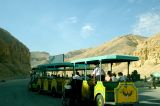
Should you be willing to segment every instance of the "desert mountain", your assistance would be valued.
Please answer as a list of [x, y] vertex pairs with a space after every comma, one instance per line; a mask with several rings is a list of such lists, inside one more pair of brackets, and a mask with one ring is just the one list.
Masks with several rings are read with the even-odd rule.
[[136, 50], [137, 46], [138, 45], [146, 39], [146, 37], [144, 37], [136, 35], [124, 35], [126, 36], [122, 36], [112, 40], [113, 41], [105, 42], [105, 43], [94, 48], [92, 48], [80, 50], [73, 51], [66, 54], [65, 54], [67, 58], [65, 59], [68, 61], [72, 60], [77, 59], [88, 57], [97, 56], [103, 55], [116, 54], [134, 54], [132, 53]]
[[[139, 44], [140, 46], [145, 40], [146, 42], [147, 37], [146, 37], [135, 35], [130, 34], [128, 35], [121, 36], [112, 40], [108, 42], [103, 43], [103, 44], [98, 46], [94, 48], [90, 48], [86, 49], [73, 51], [66, 54], [66, 61], [71, 61], [71, 60], [83, 58], [96, 56], [105, 55], [117, 54], [128, 55], [134, 55], [134, 51], [135, 53]], [[116, 72], [116, 73], [121, 71], [121, 73], [122, 71], [125, 75], [127, 71], [127, 64], [125, 63], [121, 64], [114, 64], [113, 71]], [[138, 63], [131, 64], [131, 72], [135, 69], [139, 70], [139, 66], [137, 65]], [[103, 69], [107, 72], [109, 69], [110, 71], [110, 65], [106, 65], [102, 67], [105, 68]], [[78, 51], [82, 51], [81, 52], [77, 53]], [[70, 58], [67, 58], [68, 57]]]
[[[150, 76], [151, 73], [156, 72], [160, 72], [160, 68], [159, 70], [160, 64], [160, 33], [153, 35], [150, 37], [149, 38], [135, 35], [127, 35], [119, 37], [111, 41], [105, 43], [97, 47], [83, 50], [83, 52], [77, 55], [70, 56], [70, 58], [65, 59], [69, 61], [71, 60], [88, 57], [103, 55], [116, 54], [123, 54], [139, 56], [140, 60], [138, 62], [132, 63], [130, 68], [131, 72], [135, 69], [140, 73], [142, 77], [146, 76]], [[118, 64], [118, 67], [115, 63], [113, 70], [116, 72], [123, 71], [121, 72], [126, 73], [127, 68], [126, 66], [128, 65], [124, 64]], [[106, 69], [104, 70], [109, 70], [110, 68], [108, 65], [103, 67]], [[74, 51], [68, 53], [65, 55], [70, 55], [70, 53], [74, 54]]]
[[31, 52], [31, 58], [30, 56], [31, 63], [31, 67], [35, 67], [40, 64], [44, 64], [48, 63], [49, 57], [50, 56], [49, 53], [45, 52], [41, 52], [35, 51], [37, 52]]
[[[146, 37], [135, 35], [130, 34], [130, 35], [121, 36], [110, 41], [103, 43], [103, 44], [93, 48], [91, 48], [76, 50], [72, 51], [65, 54], [65, 61], [69, 61], [82, 58], [97, 56], [104, 55], [117, 54], [132, 55], [139, 56], [140, 60], [137, 62], [131, 63], [130, 72], [134, 71], [132, 70], [137, 70], [141, 75], [142, 77], [147, 76], [148, 76], [153, 72], [160, 71], [159, 69], [160, 65], [160, 33], [147, 38], [148, 37]], [[127, 68], [127, 64], [125, 63], [123, 64], [114, 64], [114, 66], [113, 71], [117, 72], [121, 71], [124, 73], [126, 73]], [[110, 65], [105, 65], [104, 67], [105, 71], [110, 70]]]
[[160, 67], [159, 69], [160, 65], [160, 33], [156, 34], [149, 38], [144, 41], [137, 46], [137, 49], [133, 54], [140, 57], [140, 61], [138, 62], [136, 66], [138, 66], [141, 74], [148, 76], [151, 74], [149, 73], [156, 72], [160, 72]]
[[15, 38], [8, 32], [5, 30], [1, 28], [0, 29], [0, 79], [8, 79], [15, 78], [24, 77], [29, 74], [30, 69], [30, 53], [28, 48], [23, 44]]

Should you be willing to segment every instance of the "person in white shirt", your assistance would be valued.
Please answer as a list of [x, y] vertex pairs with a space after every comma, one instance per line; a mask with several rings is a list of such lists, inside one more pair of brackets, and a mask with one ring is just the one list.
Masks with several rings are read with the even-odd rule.
[[116, 78], [116, 74], [114, 72], [112, 75], [112, 82], [117, 82], [119, 80]]
[[121, 82], [126, 81], [126, 77], [122, 75], [124, 74], [121, 72], [118, 73], [119, 78], [118, 81]]
[[99, 64], [98, 63], [92, 73], [93, 76], [96, 81], [100, 81], [100, 75], [101, 77], [101, 81], [104, 81], [105, 79], [105, 73], [103, 69], [100, 70]]
[[80, 72], [76, 72], [76, 73], [73, 77], [73, 79], [76, 79], [81, 80], [82, 79], [79, 73]]

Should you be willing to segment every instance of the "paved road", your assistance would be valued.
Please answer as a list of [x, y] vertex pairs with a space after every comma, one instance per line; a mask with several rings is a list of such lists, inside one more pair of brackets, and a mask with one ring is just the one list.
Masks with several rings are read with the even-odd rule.
[[27, 87], [28, 81], [27, 79], [22, 79], [24, 80], [15, 80], [3, 83], [0, 83], [0, 106], [61, 106], [61, 99], [59, 98], [54, 98], [50, 96], [45, 95], [41, 95], [35, 92], [32, 92], [28, 91]]
[[152, 89], [146, 88], [139, 88], [139, 98], [140, 102], [139, 106], [160, 106], [160, 87], [157, 87], [157, 89], [153, 89], [152, 87]]
[[[32, 92], [28, 91], [27, 87], [28, 83], [28, 79], [24, 79], [22, 80], [15, 80], [2, 83], [0, 83], [0, 106], [61, 106], [61, 99], [59, 98], [54, 98], [50, 96], [39, 94], [35, 92]], [[139, 88], [139, 94], [140, 104], [136, 106], [160, 106], [160, 87], [156, 89], [143, 88]]]

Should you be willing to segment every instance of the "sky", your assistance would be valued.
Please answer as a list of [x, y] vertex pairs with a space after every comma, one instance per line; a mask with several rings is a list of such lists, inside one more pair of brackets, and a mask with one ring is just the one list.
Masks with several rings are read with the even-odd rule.
[[140, 35], [148, 37], [156, 33], [160, 32], [160, 0], [0, 0], [0, 27], [8, 31], [15, 37], [24, 44], [32, 51], [45, 51], [53, 55], [61, 54], [66, 53], [70, 51], [97, 46], [120, 36], [129, 34], [133, 34]]

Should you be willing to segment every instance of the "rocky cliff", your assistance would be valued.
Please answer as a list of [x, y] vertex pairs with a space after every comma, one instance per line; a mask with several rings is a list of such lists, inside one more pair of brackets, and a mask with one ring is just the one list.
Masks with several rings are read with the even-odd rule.
[[5, 30], [1, 28], [0, 29], [0, 79], [7, 79], [16, 78], [25, 77], [29, 72], [31, 70], [30, 65], [30, 53], [28, 48], [23, 44], [15, 38], [8, 32]]
[[49, 61], [50, 54], [46, 52], [42, 52], [34, 51], [36, 52], [31, 52], [31, 58], [30, 56], [31, 63], [31, 67], [36, 67], [37, 65], [44, 64], [48, 63]]
[[155, 35], [154, 35], [144, 41], [137, 46], [137, 50], [132, 54], [139, 56], [140, 57], [140, 61], [135, 65], [140, 68], [138, 69], [141, 70], [140, 74], [141, 73], [144, 75], [149, 76], [150, 73], [159, 71], [160, 73], [160, 68], [159, 70], [160, 64], [160, 33]]

